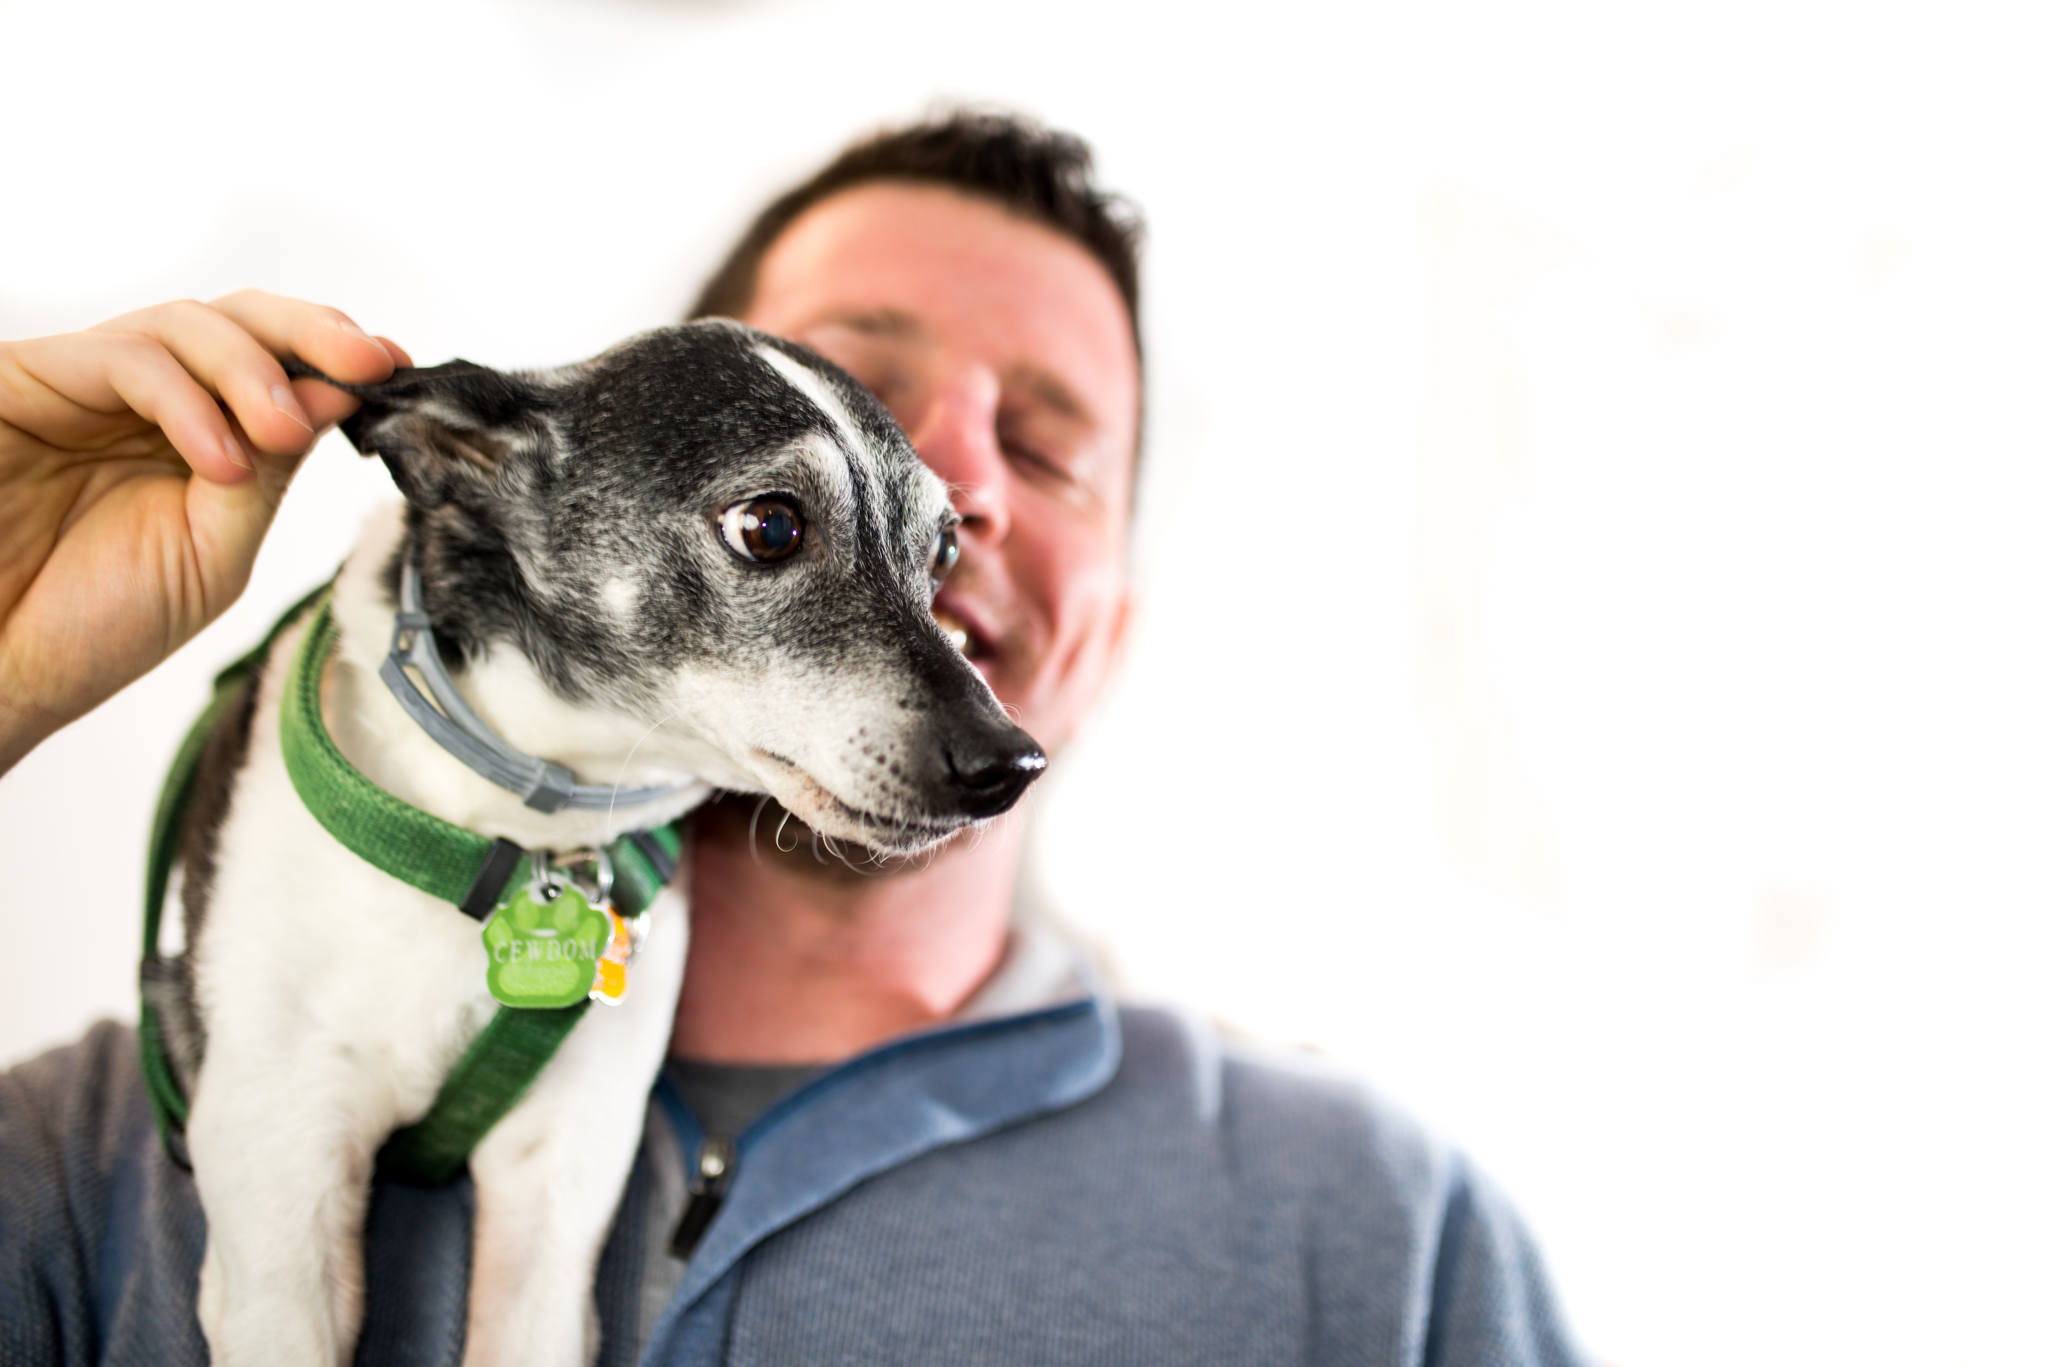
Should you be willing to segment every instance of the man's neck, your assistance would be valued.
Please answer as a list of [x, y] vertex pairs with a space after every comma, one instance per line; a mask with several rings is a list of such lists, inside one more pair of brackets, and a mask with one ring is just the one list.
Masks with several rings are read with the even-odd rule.
[[813, 849], [808, 831], [789, 849], [799, 823], [782, 824], [778, 808], [754, 822], [756, 799], [726, 799], [706, 805], [693, 820], [691, 943], [671, 1053], [704, 1061], [757, 1064], [836, 1063], [892, 1037], [938, 1023], [951, 1016], [998, 967], [1004, 952], [1022, 831], [1017, 816], [886, 874], [857, 870]]

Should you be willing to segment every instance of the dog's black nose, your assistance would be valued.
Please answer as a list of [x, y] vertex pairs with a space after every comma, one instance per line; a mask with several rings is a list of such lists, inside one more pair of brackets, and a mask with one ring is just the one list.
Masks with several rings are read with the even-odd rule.
[[981, 728], [952, 738], [946, 747], [948, 774], [961, 810], [974, 819], [990, 818], [1008, 810], [1046, 767], [1046, 757], [1034, 739], [1015, 726]]

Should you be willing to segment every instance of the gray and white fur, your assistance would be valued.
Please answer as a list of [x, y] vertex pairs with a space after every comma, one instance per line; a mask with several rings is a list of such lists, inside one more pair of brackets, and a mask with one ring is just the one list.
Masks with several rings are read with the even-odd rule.
[[[354, 389], [365, 403], [343, 428], [360, 450], [384, 459], [407, 502], [374, 519], [334, 587], [340, 640], [322, 681], [322, 712], [342, 752], [378, 786], [445, 820], [535, 849], [575, 850], [677, 817], [717, 789], [767, 793], [820, 834], [885, 856], [910, 856], [1011, 807], [1045, 762], [930, 615], [936, 565], [954, 518], [945, 491], [872, 395], [812, 352], [728, 321], [651, 331], [574, 367], [509, 375], [459, 361]], [[182, 847], [183, 953], [144, 966], [191, 1111], [186, 1143], [209, 1225], [198, 1311], [217, 1363], [345, 1363], [362, 1319], [360, 1232], [374, 1156], [389, 1133], [423, 1116], [451, 1067], [493, 1012], [476, 922], [355, 857], [325, 833], [294, 792], [279, 748], [279, 694], [305, 624], [289, 629], [207, 748]], [[589, 1012], [530, 1090], [471, 1154], [476, 1210], [466, 1365], [588, 1362], [597, 1347], [590, 1286], [672, 1025], [687, 933], [684, 901], [673, 887], [661, 895], [625, 1004]], [[567, 765], [581, 783], [677, 787], [673, 795], [631, 810], [536, 812], [428, 740], [379, 679], [406, 560], [416, 563], [444, 662], [473, 710], [517, 749]], [[786, 559], [751, 558], [729, 514], [767, 495], [801, 515], [801, 539]]]

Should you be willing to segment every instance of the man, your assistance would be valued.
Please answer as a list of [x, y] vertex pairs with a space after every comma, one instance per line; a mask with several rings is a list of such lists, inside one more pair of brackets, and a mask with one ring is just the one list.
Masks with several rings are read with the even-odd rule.
[[[603, 1362], [1570, 1362], [1535, 1255], [1509, 1212], [1446, 1151], [1340, 1079], [1226, 1050], [1198, 1021], [1111, 1006], [1073, 951], [1011, 917], [1018, 833], [956, 844], [926, 864], [886, 871], [822, 858], [783, 815], [728, 798], [696, 818], [690, 958], [672, 1052], [598, 1276]], [[699, 302], [815, 347], [873, 388], [956, 495], [963, 557], [934, 609], [1027, 729], [1054, 755], [1093, 707], [1120, 654], [1131, 606], [1123, 563], [1141, 407], [1134, 226], [1090, 181], [1083, 145], [1014, 120], [959, 116], [863, 143], [764, 212]], [[293, 459], [350, 405], [322, 385], [287, 384], [273, 357], [293, 353], [342, 378], [376, 380], [405, 355], [325, 309], [246, 294], [132, 315], [93, 333], [0, 349], [0, 478], [30, 519], [10, 526], [0, 577], [0, 763], [106, 696], [216, 614], [238, 589]], [[0, 1086], [0, 1359], [203, 1360], [191, 1303], [204, 1227], [187, 1179], [154, 1145], [126, 1031], [102, 1026], [83, 1043], [17, 1069]], [[459, 1352], [467, 1245], [466, 1185], [378, 1189], [368, 1225], [369, 1302], [359, 1361], [452, 1361]], [[83, 612], [112, 649], [72, 653], [64, 643]]]

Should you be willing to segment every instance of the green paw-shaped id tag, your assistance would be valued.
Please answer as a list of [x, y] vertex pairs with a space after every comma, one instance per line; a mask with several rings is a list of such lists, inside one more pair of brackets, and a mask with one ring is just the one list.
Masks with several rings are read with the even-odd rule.
[[594, 904], [567, 876], [536, 859], [532, 877], [503, 900], [481, 933], [488, 958], [487, 987], [494, 998], [505, 1006], [534, 1009], [568, 1007], [590, 996], [600, 963], [614, 935], [613, 920], [607, 910]]

